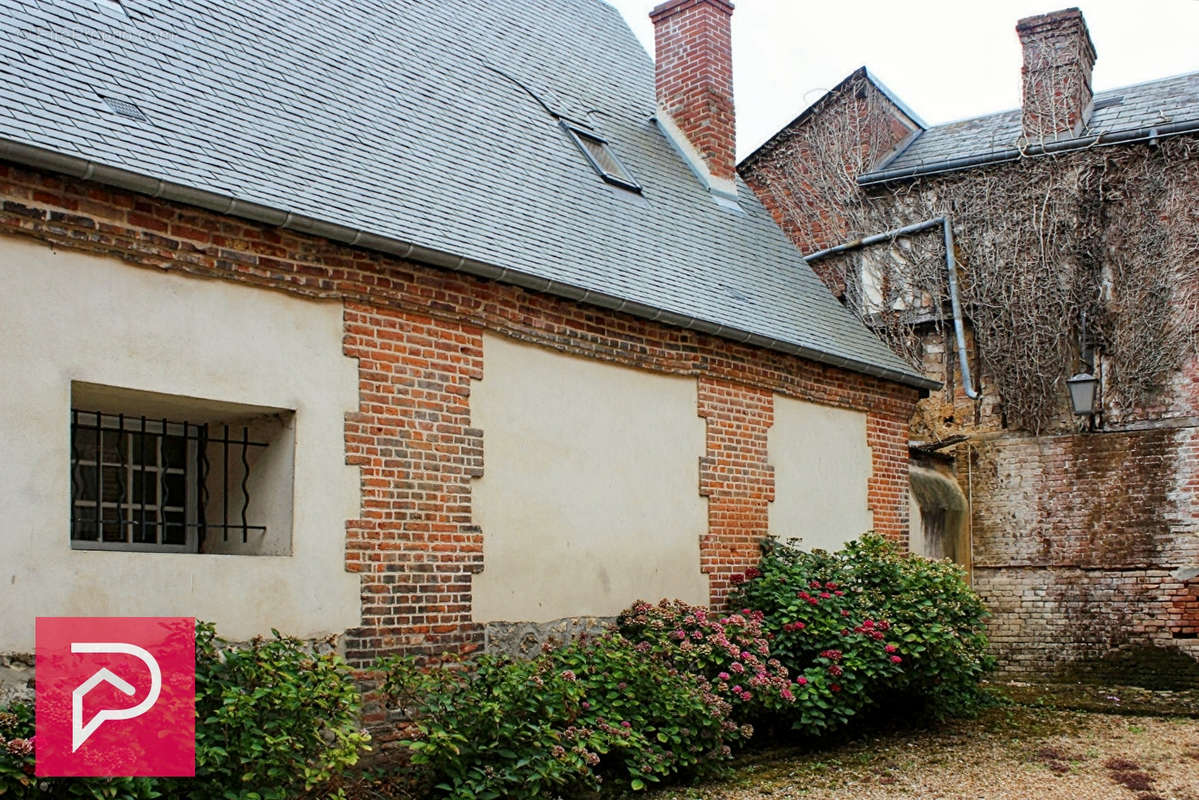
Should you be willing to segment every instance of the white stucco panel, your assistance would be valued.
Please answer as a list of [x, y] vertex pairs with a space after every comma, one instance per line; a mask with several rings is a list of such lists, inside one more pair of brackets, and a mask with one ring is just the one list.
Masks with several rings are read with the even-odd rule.
[[[344, 571], [345, 521], [360, 514], [357, 470], [344, 465], [344, 415], [358, 406], [357, 364], [342, 354], [342, 305], [314, 302], [225, 282], [166, 274], [89, 254], [54, 250], [33, 241], [0, 237], [0, 444], [0, 609], [0, 651], [32, 651], [35, 615], [187, 615], [213, 621], [222, 635], [240, 640], [276, 628], [301, 637], [341, 631], [360, 623], [358, 578]], [[294, 411], [294, 473], [290, 555], [270, 556], [74, 551], [69, 544], [71, 382]]]
[[774, 466], [775, 498], [769, 509], [770, 533], [781, 538], [799, 538], [804, 548], [834, 550], [873, 527], [873, 516], [868, 507], [867, 487], [872, 473], [871, 452], [866, 439], [867, 421], [865, 413], [818, 405], [776, 395], [774, 399], [774, 422], [768, 438], [769, 463]]
[[472, 423], [484, 431], [484, 475], [473, 485], [473, 507], [484, 534], [484, 571], [473, 579], [473, 615], [477, 621], [547, 621], [567, 616], [611, 616], [638, 599], [678, 598], [694, 603], [707, 603], [707, 579], [699, 570], [699, 539], [706, 529], [706, 502], [698, 495], [698, 460], [704, 451], [705, 427], [697, 415], [697, 391], [695, 379], [661, 375], [562, 354], [487, 334], [484, 338], [484, 379], [472, 387]]

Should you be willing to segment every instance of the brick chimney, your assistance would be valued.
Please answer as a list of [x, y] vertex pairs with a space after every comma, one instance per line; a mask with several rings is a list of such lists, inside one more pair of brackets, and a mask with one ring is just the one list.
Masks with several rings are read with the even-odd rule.
[[1022, 119], [1024, 136], [1031, 140], [1066, 138], [1080, 135], [1088, 121], [1092, 108], [1092, 94], [1091, 81], [1096, 52], [1081, 11], [1076, 7], [1020, 20], [1016, 28], [1023, 47], [1023, 96]]
[[735, 175], [735, 126], [732, 79], [731, 28], [732, 3], [725, 0], [670, 0], [656, 7], [650, 14], [655, 30], [656, 95], [658, 104], [702, 159], [712, 178], [731, 186]]

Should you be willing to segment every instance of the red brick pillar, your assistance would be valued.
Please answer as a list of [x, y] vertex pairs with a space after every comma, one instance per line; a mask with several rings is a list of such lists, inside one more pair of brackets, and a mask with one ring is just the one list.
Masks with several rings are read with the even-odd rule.
[[769, 390], [755, 389], [701, 375], [698, 381], [698, 415], [707, 421], [706, 452], [700, 463], [700, 494], [708, 499], [708, 532], [700, 541], [701, 572], [709, 575], [710, 604], [718, 608], [725, 603], [731, 586], [730, 577], [757, 563], [760, 556], [759, 542], [768, 534], [768, 504], [774, 497], [774, 471], [768, 463], [768, 432], [773, 423], [773, 396]]
[[902, 417], [871, 412], [867, 418], [867, 443], [872, 453], [872, 473], [868, 483], [868, 506], [873, 513], [874, 530], [907, 550], [909, 543], [909, 484], [908, 420]]
[[362, 577], [362, 626], [347, 633], [346, 655], [351, 664], [364, 665], [383, 653], [467, 651], [481, 644], [481, 629], [471, 621], [471, 576], [482, 569], [482, 535], [471, 519], [471, 478], [482, 473], [482, 432], [470, 427], [469, 395], [472, 379], [482, 378], [482, 338], [479, 329], [413, 314], [346, 304], [344, 352], [359, 361], [360, 408], [346, 419], [346, 463], [360, 467], [362, 501], [360, 518], [347, 523], [347, 570]]

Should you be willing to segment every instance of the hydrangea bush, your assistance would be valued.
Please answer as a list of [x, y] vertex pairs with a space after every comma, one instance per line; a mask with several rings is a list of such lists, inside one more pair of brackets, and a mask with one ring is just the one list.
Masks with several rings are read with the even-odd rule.
[[109, 800], [212, 800], [287, 800], [314, 793], [322, 797], [339, 797], [337, 790], [326, 788], [355, 763], [369, 738], [358, 726], [359, 695], [352, 670], [338, 656], [279, 633], [238, 646], [218, 638], [211, 623], [196, 623], [196, 778], [45, 779], [35, 777], [36, 741], [32, 708], [21, 704], [0, 712], [0, 798], [90, 798]]
[[762, 625], [762, 613], [752, 610], [726, 615], [712, 614], [705, 608], [665, 599], [655, 605], [640, 600], [618, 615], [617, 626], [623, 636], [637, 643], [639, 649], [679, 669], [704, 676], [716, 692], [730, 703], [738, 719], [752, 719], [765, 711], [778, 712], [794, 704], [795, 700], [787, 670], [777, 658], [771, 657], [771, 649]]
[[731, 705], [701, 676], [672, 667], [614, 632], [595, 639], [581, 639], [527, 661], [484, 655], [467, 663], [451, 662], [423, 668], [412, 658], [389, 658], [379, 662], [385, 694], [412, 719], [413, 736], [403, 743], [412, 751], [412, 763], [427, 770], [435, 792], [448, 798], [539, 798], [598, 789], [602, 785], [637, 790], [669, 778], [691, 777], [715, 771], [731, 756], [732, 747], [751, 736], [752, 730], [730, 719]]
[[154, 787], [159, 781], [148, 778], [131, 778], [49, 779], [35, 777], [36, 739], [34, 729], [34, 709], [27, 704], [16, 704], [6, 709], [0, 709], [0, 798], [91, 798], [95, 800], [147, 800], [164, 796]]
[[729, 602], [736, 607], [750, 607], [763, 613], [762, 624], [774, 654], [794, 675], [798, 728], [808, 734], [843, 725], [866, 706], [881, 703], [925, 711], [937, 717], [974, 712], [987, 701], [979, 682], [995, 664], [986, 652], [985, 609], [966, 582], [962, 568], [947, 561], [934, 561], [903, 553], [880, 536], [868, 534], [835, 553], [805, 552], [793, 544], [767, 540], [760, 565], [741, 576]]

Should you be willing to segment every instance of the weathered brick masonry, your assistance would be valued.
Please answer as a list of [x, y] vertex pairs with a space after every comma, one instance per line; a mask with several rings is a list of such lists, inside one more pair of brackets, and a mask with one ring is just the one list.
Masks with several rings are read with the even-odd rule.
[[[1157, 145], [1130, 144], [984, 166], [856, 188], [851, 181], [885, 163], [889, 150], [902, 140], [894, 105], [859, 71], [804, 113], [740, 166], [741, 175], [805, 254], [944, 214], [953, 218], [959, 276], [964, 276], [967, 346], [980, 401], [965, 397], [946, 303], [928, 307], [929, 317], [896, 315], [918, 346], [923, 372], [945, 385], [923, 402], [912, 421], [911, 440], [950, 444], [939, 452], [956, 457], [962, 491], [970, 496], [974, 586], [994, 613], [989, 626], [995, 653], [1008, 676], [1192, 685], [1199, 681], [1199, 433], [1199, 359], [1172, 363], [1150, 398], [1121, 399], [1116, 377], [1147, 374], [1172, 358], [1171, 341], [1189, 341], [1195, 325], [1180, 320], [1195, 291], [1194, 212], [1199, 180], [1191, 137]], [[1025, 133], [1032, 140], [1072, 135], [1091, 100], [1090, 69], [1096, 55], [1079, 13], [1072, 11], [1026, 21], [1020, 33], [1025, 40]], [[1107, 296], [1102, 322], [1090, 311], [1089, 340], [1099, 353], [1094, 371], [1103, 377], [1101, 430], [1081, 432], [1068, 406], [1063, 379], [1082, 368], [1073, 349], [1037, 365], [1052, 344], [1080, 340], [1059, 308], [1047, 311], [1043, 328], [1020, 299], [1046, 295], [1074, 261], [1088, 265], [1086, 291]], [[895, 279], [927, 274], [910, 266], [921, 246], [941, 282], [944, 245], [933, 232], [874, 249], [813, 261], [813, 268], [835, 294], [860, 303], [866, 265], [890, 264]], [[1021, 392], [1002, 393], [995, 365], [1020, 352], [1024, 374], [1052, 375], [1055, 369], [1069, 370], [1040, 389], [1059, 407], [1039, 438], [1027, 434], [1010, 413]], [[1006, 326], [1039, 344], [1024, 351], [979, 338], [979, 313], [994, 297], [971, 307], [970, 287], [988, 283], [997, 268], [1016, 276]], [[1076, 237], [1078, 245], [1057, 254], [1047, 279], [1026, 254], [1056, 237]], [[1042, 201], [1057, 206], [1055, 227], [1030, 225], [1025, 212]], [[1135, 299], [1141, 287], [1153, 287], [1153, 302], [1140, 306]], [[1032, 202], [1010, 187], [1028, 187]], [[1043, 63], [1049, 55], [1065, 59], [1057, 65]]]
[[711, 575], [711, 602], [723, 601], [731, 572], [743, 570], [756, 556], [756, 541], [767, 533], [766, 505], [775, 489], [764, 451], [774, 393], [866, 412], [875, 473], [868, 492], [879, 532], [901, 541], [907, 531], [907, 484], [900, 476], [908, 421], [917, 398], [917, 390], [820, 364], [457, 273], [78, 180], [0, 163], [0, 234], [33, 237], [50, 245], [120, 258], [132, 265], [239, 283], [344, 303], [345, 352], [359, 362], [360, 408], [346, 418], [346, 459], [361, 470], [362, 506], [359, 518], [347, 522], [346, 568], [362, 576], [362, 625], [346, 637], [350, 661], [363, 665], [381, 652], [467, 650], [480, 646], [483, 632], [471, 619], [471, 576], [481, 570], [483, 534], [471, 519], [470, 480], [482, 472], [484, 432], [470, 427], [470, 381], [482, 377], [482, 333], [485, 329], [561, 351], [661, 372], [698, 376], [698, 413], [709, 421], [708, 448], [696, 487], [710, 498], [710, 529], [701, 546], [702, 568]]
[[1195, 511], [1199, 482], [1196, 478], [1199, 435], [1193, 426], [1083, 435], [1005, 437], [975, 444], [969, 480], [974, 492], [974, 571], [976, 586], [994, 613], [991, 638], [1004, 670], [1011, 675], [1048, 674], [1064, 677], [1199, 686], [1199, 668], [1183, 655], [1199, 658], [1196, 622], [1196, 576], [1186, 567], [1199, 564], [1199, 520]]
[[[855, 197], [847, 190], [856, 176], [907, 140], [912, 132], [901, 119], [901, 115], [872, 82], [864, 69], [859, 69], [741, 164], [740, 174], [779, 225], [802, 253], [808, 254], [843, 243], [854, 237], [843, 206]], [[837, 297], [845, 295], [845, 276], [832, 261], [816, 260], [810, 266]]]

